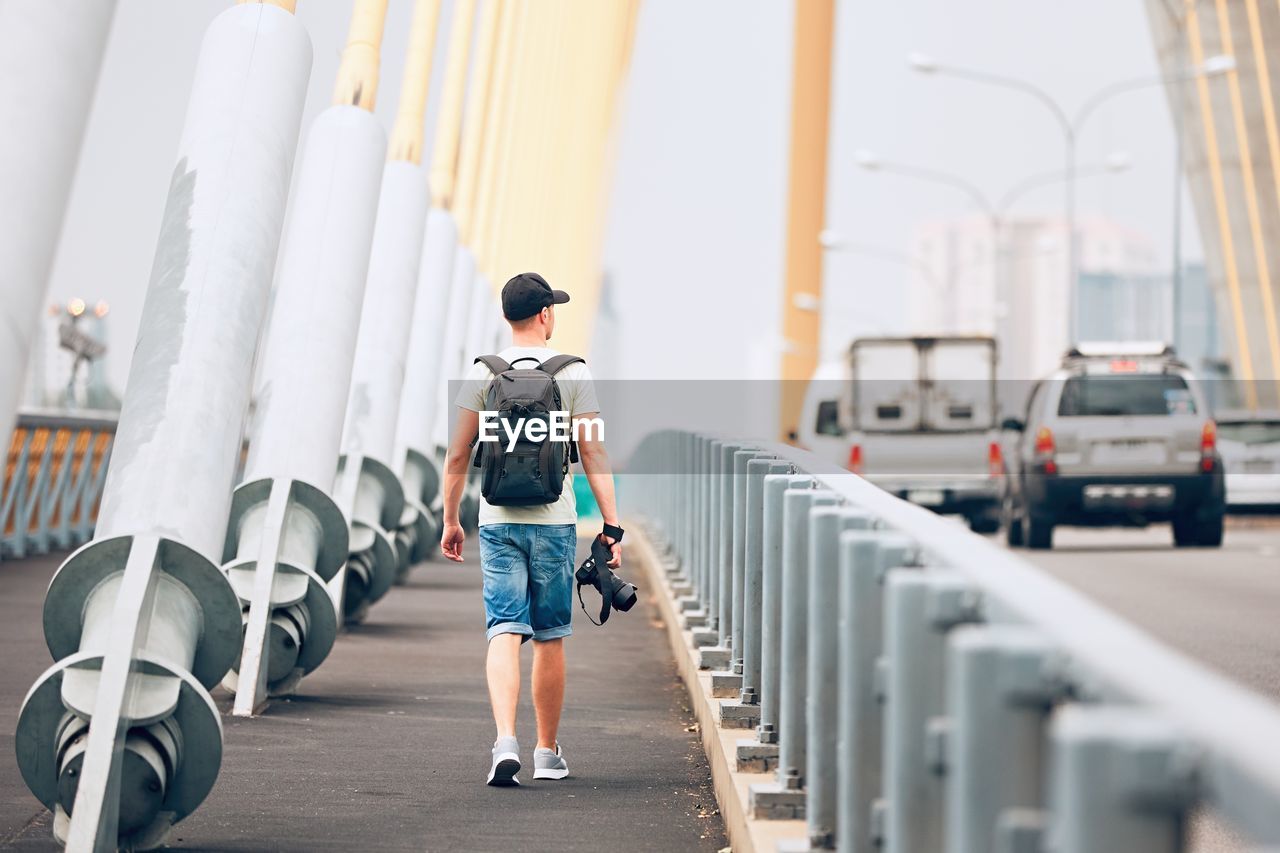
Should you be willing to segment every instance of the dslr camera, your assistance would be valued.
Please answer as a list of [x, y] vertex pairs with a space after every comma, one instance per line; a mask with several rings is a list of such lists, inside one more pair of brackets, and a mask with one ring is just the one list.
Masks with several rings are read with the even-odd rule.
[[593, 620], [593, 624], [602, 625], [607, 621], [612, 610], [629, 611], [637, 601], [637, 587], [616, 577], [607, 563], [612, 558], [611, 546], [604, 540], [606, 535], [620, 542], [624, 532], [622, 528], [605, 524], [603, 532], [593, 539], [590, 554], [575, 573], [578, 597], [585, 613], [591, 618], [582, 599], [582, 587], [593, 586], [602, 595], [602, 605], [598, 623]]

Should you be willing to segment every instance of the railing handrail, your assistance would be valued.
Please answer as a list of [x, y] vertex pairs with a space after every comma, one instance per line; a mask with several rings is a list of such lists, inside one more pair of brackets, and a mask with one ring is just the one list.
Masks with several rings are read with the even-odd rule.
[[114, 429], [119, 419], [119, 412], [108, 410], [73, 410], [26, 407], [19, 410], [15, 428], [86, 428], [103, 430]]
[[780, 458], [846, 500], [878, 516], [886, 524], [916, 541], [927, 558], [962, 575], [983, 593], [988, 619], [1025, 624], [1043, 633], [1068, 657], [1073, 671], [1101, 680], [1096, 686], [1103, 696], [1150, 708], [1177, 726], [1200, 751], [1206, 799], [1236, 827], [1260, 839], [1280, 840], [1280, 809], [1256, 809], [1258, 796], [1280, 805], [1280, 705], [1180, 654], [1031, 563], [946, 518], [885, 492], [870, 482], [813, 453], [783, 443], [743, 441]]

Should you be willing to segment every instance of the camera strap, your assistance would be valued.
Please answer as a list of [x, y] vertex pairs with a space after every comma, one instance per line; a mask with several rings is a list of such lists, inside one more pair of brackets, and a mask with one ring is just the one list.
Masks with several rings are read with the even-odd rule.
[[585, 606], [582, 596], [581, 589], [585, 584], [578, 582], [577, 587], [577, 594], [584, 614], [592, 624], [598, 627], [602, 626], [608, 619], [611, 609], [611, 603], [608, 597], [602, 595], [603, 602], [599, 622], [595, 621]]
[[[592, 542], [591, 554], [585, 559], [575, 574], [576, 589], [582, 610], [592, 624], [598, 627], [607, 622], [612, 608], [611, 596], [606, 594], [595, 584], [601, 563], [597, 554], [597, 549], [601, 551], [606, 563], [610, 551], [600, 540], [598, 535]], [[583, 587], [588, 585], [595, 586], [602, 594], [602, 604], [599, 622], [595, 621], [585, 606], [581, 591]]]

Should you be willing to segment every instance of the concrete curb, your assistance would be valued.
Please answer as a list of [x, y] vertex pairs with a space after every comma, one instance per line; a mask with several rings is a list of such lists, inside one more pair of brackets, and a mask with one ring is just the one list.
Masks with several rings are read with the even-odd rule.
[[636, 525], [629, 525], [629, 556], [645, 575], [645, 591], [651, 591], [665, 627], [677, 668], [690, 696], [690, 702], [699, 726], [701, 739], [711, 770], [714, 790], [733, 853], [774, 853], [781, 842], [796, 842], [808, 839], [804, 820], [762, 820], [749, 817], [748, 798], [750, 785], [777, 781], [773, 773], [749, 773], [736, 771], [736, 749], [739, 741], [751, 739], [752, 731], [745, 729], [721, 728], [718, 718], [720, 699], [712, 697], [711, 671], [699, 669], [699, 650], [693, 645], [691, 632], [682, 630], [676, 600], [653, 546]]

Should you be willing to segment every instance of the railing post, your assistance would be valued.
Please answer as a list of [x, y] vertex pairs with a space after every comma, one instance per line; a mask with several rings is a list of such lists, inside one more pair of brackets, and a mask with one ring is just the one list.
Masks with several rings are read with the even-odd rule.
[[779, 755], [776, 784], [753, 785], [750, 794], [751, 810], [757, 817], [798, 818], [804, 815], [805, 735], [805, 682], [807, 674], [807, 629], [810, 512], [815, 507], [836, 505], [839, 499], [827, 489], [790, 489], [783, 496], [783, 542], [780, 670], [781, 676], [778, 731]]
[[747, 472], [746, 537], [744, 546], [743, 635], [743, 666], [740, 702], [758, 707], [761, 701], [761, 649], [763, 616], [763, 565], [764, 529], [768, 522], [764, 510], [764, 494], [765, 478], [770, 475], [788, 473], [793, 469], [790, 464], [775, 459], [761, 458], [748, 461]]
[[1046, 770], [1043, 757], [1049, 711], [1066, 690], [1050, 643], [1036, 630], [1013, 626], [961, 626], [949, 636], [948, 696], [947, 711], [952, 724], [947, 772], [947, 853], [985, 853], [997, 849], [997, 822], [1010, 809], [1040, 809], [1044, 807], [1043, 782]]
[[696, 589], [697, 538], [696, 531], [698, 522], [696, 508], [696, 496], [698, 480], [698, 452], [701, 436], [691, 433], [682, 433], [677, 436], [678, 450], [676, 458], [677, 472], [675, 476], [678, 501], [674, 523], [677, 527], [676, 541], [679, 558], [677, 571], [673, 578], [673, 592], [678, 600], [688, 598], [691, 589]]
[[734, 693], [739, 693], [741, 689], [741, 676], [743, 672], [743, 633], [745, 598], [744, 589], [746, 570], [748, 464], [752, 459], [773, 458], [756, 450], [742, 450], [735, 453], [733, 466], [733, 510], [732, 533], [733, 537], [731, 619], [731, 672], [738, 677]]
[[837, 759], [838, 769], [837, 849], [845, 853], [874, 853], [878, 848], [871, 827], [872, 806], [882, 791], [883, 712], [877, 690], [877, 666], [883, 654], [884, 629], [885, 579], [890, 570], [906, 565], [913, 557], [914, 546], [910, 539], [891, 532], [850, 530], [840, 535], [840, 561], [838, 639], [838, 694], [839, 724]]
[[953, 626], [979, 620], [979, 596], [960, 575], [947, 569], [898, 569], [889, 573], [885, 634], [887, 711], [884, 760], [886, 807], [885, 846], [888, 853], [914, 853], [944, 849], [944, 780], [947, 732], [945, 719], [946, 635]]
[[711, 578], [712, 540], [714, 517], [713, 501], [715, 496], [713, 468], [717, 455], [715, 438], [704, 434], [697, 460], [698, 522], [698, 534], [695, 555], [696, 565], [691, 597], [682, 603], [684, 607], [684, 627], [692, 631], [695, 645], [702, 646], [714, 645], [715, 635], [708, 632], [708, 627], [713, 617], [711, 603], [713, 591]]
[[805, 686], [805, 759], [806, 817], [811, 849], [834, 848], [836, 832], [838, 719], [838, 635], [840, 566], [839, 561], [839, 537], [843, 531], [869, 530], [873, 518], [862, 510], [839, 506], [815, 508], [810, 514], [807, 626], [807, 672]]
[[[733, 663], [733, 671], [723, 679], [720, 695], [732, 692], [732, 701], [721, 702], [719, 712], [722, 726], [737, 729], [752, 729], [760, 720], [759, 689], [760, 567], [760, 546], [762, 542], [763, 478], [772, 468], [781, 474], [791, 470], [791, 466], [763, 453], [746, 452], [736, 454], [735, 514], [733, 518], [733, 527], [740, 542], [733, 550], [736, 600], [732, 607], [737, 623], [733, 636], [733, 647], [739, 656]], [[746, 659], [749, 655], [754, 670], [750, 680], [746, 674]], [[754, 651], [749, 651], [749, 643], [755, 643]], [[741, 501], [736, 500], [741, 491]]]
[[1127, 853], [1179, 853], [1184, 850], [1186, 817], [1196, 795], [1194, 758], [1174, 728], [1152, 713], [1132, 708], [1075, 706], [1063, 708], [1051, 724], [1050, 829], [1055, 851], [1059, 853], [1098, 853], [1102, 851], [1123, 851]]
[[777, 768], [778, 728], [781, 699], [781, 659], [784, 498], [788, 490], [812, 486], [813, 478], [807, 475], [780, 473], [766, 476], [763, 486], [763, 511], [760, 660], [760, 719], [757, 729], [757, 741], [761, 748], [752, 755], [759, 758], [757, 768], [762, 771]]
[[719, 501], [717, 525], [718, 551], [715, 562], [718, 580], [716, 599], [717, 624], [719, 633], [718, 648], [723, 650], [722, 661], [712, 669], [728, 668], [731, 652], [733, 581], [733, 529], [734, 483], [735, 478], [734, 463], [735, 454], [740, 450], [745, 449], [744, 445], [732, 442], [722, 442], [720, 450], [718, 491]]
[[705, 620], [701, 631], [695, 633], [695, 644], [702, 646], [715, 646], [719, 638], [719, 618], [718, 609], [719, 575], [718, 564], [720, 536], [719, 521], [721, 501], [720, 487], [721, 469], [721, 450], [722, 442], [712, 437], [707, 446], [707, 473], [706, 483], [707, 495], [706, 532], [704, 537], [703, 568], [702, 578], [703, 592], [701, 596]]
[[724, 671], [730, 666], [732, 615], [732, 593], [734, 456], [745, 447], [740, 443], [716, 440], [713, 444], [713, 464], [712, 503], [714, 507], [711, 520], [711, 557], [710, 586], [711, 612], [714, 622], [700, 638], [715, 643], [700, 650], [699, 668], [717, 671]]
[[722, 702], [719, 708], [721, 725], [731, 727], [747, 727], [751, 725], [750, 709], [736, 701], [742, 689], [741, 639], [742, 635], [742, 577], [746, 552], [746, 463], [764, 454], [752, 447], [746, 447], [734, 452], [727, 475], [730, 480], [730, 524], [723, 534], [728, 539], [728, 614], [727, 637], [712, 673], [712, 696], [718, 698], [733, 699], [733, 702]]
[[702, 602], [699, 585], [704, 583], [705, 569], [704, 559], [707, 521], [705, 516], [704, 497], [709, 437], [702, 434], [692, 434], [688, 450], [688, 467], [684, 472], [687, 479], [687, 497], [688, 551], [685, 558], [678, 592], [682, 593], [682, 606], [695, 610]]

